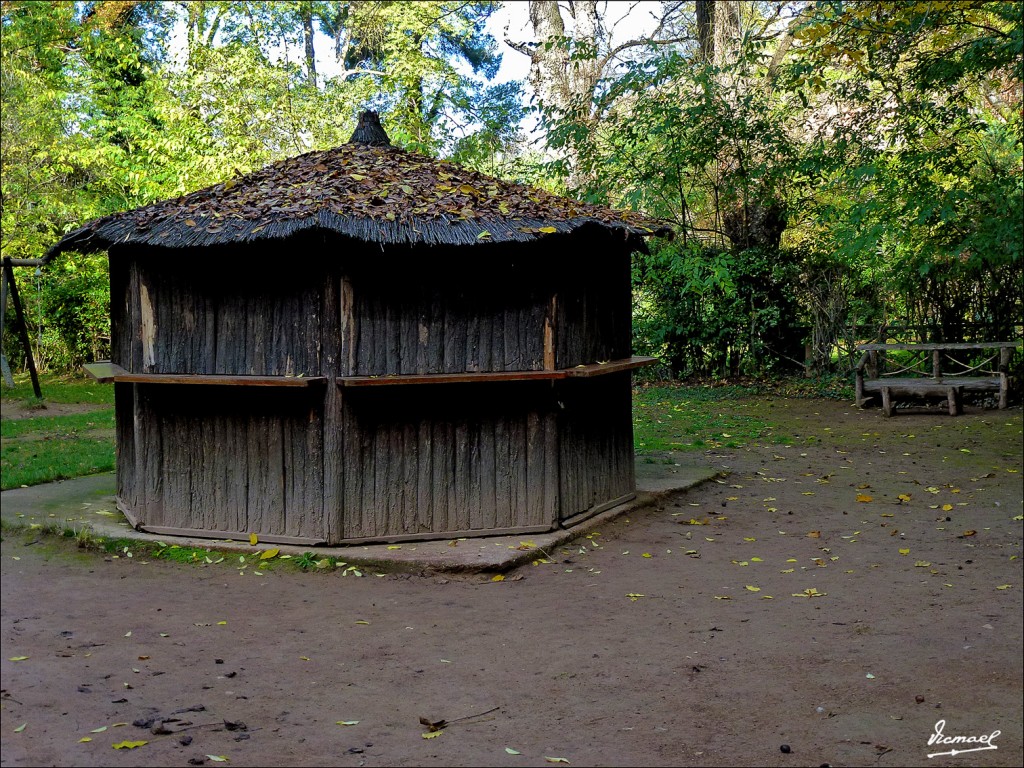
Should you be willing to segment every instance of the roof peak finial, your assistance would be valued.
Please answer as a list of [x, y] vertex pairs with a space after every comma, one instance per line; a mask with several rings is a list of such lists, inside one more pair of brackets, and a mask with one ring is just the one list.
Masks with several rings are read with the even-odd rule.
[[371, 146], [380, 146], [391, 147], [391, 142], [380, 122], [379, 116], [376, 111], [367, 110], [362, 112], [359, 116], [357, 125], [348, 143], [353, 144], [361, 144]]

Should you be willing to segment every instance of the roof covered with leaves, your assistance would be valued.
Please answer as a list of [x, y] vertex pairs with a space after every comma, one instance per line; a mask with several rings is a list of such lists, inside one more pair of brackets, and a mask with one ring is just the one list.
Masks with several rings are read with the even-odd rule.
[[64, 250], [93, 251], [124, 243], [186, 248], [284, 238], [304, 230], [321, 228], [372, 243], [465, 245], [489, 242], [529, 241], [550, 234], [572, 232], [586, 225], [597, 225], [627, 236], [666, 233], [663, 224], [634, 212], [614, 210], [561, 197], [533, 188], [500, 180], [455, 165], [374, 142], [359, 142], [359, 130], [350, 143], [330, 150], [310, 152], [184, 196], [97, 219], [67, 235], [47, 252], [48, 259]]

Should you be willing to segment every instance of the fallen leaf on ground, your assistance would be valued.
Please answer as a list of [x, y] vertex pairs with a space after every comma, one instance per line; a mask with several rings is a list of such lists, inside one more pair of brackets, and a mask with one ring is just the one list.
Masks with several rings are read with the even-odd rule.
[[430, 732], [422, 733], [421, 736], [424, 739], [432, 739], [438, 737], [444, 733], [443, 729]]
[[745, 589], [748, 591], [755, 592], [759, 592], [760, 588], [755, 586], [747, 585], [746, 584]]
[[123, 749], [134, 749], [147, 744], [148, 742], [144, 740], [132, 741], [127, 740], [111, 745], [113, 748], [118, 750]]
[[357, 720], [341, 720], [336, 722], [336, 724], [344, 726], [352, 726], [356, 725], [361, 721]]
[[869, 495], [863, 494], [857, 494], [856, 499], [857, 502], [864, 502], [864, 503], [873, 501], [873, 497]]
[[256, 533], [251, 533], [249, 537], [249, 541], [250, 545], [255, 546], [258, 542], [258, 537]]
[[274, 548], [263, 551], [260, 555], [260, 560], [267, 560], [276, 557], [279, 553], [279, 549]]
[[20, 733], [24, 731], [27, 727], [27, 722], [26, 722], [15, 728], [14, 731], [16, 733]]
[[9, 661], [16, 662], [27, 660], [31, 657], [27, 656], [14, 656], [16, 657], [11, 657], [10, 656]]
[[493, 576], [492, 576], [490, 580], [490, 581], [495, 582], [500, 582], [504, 580], [505, 578], [506, 577], [502, 574], [497, 574]]
[[564, 763], [568, 764], [570, 761], [567, 759], [560, 757], [551, 757], [545, 756], [544, 758], [547, 762], [556, 763]]
[[812, 531], [807, 534], [807, 537], [812, 538], [819, 538], [822, 536], [821, 535], [820, 531]]

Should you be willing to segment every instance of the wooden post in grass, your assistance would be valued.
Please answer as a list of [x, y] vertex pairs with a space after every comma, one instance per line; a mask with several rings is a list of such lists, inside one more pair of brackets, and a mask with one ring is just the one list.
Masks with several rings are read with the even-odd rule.
[[35, 396], [41, 400], [42, 395], [32, 353], [30, 340], [28, 334], [23, 311], [14, 276], [10, 257], [4, 257], [3, 262], [3, 279], [9, 291], [14, 306], [19, 334], [25, 353]]

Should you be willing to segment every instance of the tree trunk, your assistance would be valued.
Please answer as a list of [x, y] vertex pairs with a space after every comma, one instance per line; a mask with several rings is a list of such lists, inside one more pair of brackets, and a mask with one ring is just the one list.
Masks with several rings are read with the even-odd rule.
[[313, 88], [317, 88], [317, 75], [315, 61], [313, 11], [311, 2], [303, 2], [300, 7], [301, 20], [303, 29], [307, 77], [309, 82]]

